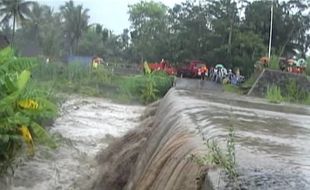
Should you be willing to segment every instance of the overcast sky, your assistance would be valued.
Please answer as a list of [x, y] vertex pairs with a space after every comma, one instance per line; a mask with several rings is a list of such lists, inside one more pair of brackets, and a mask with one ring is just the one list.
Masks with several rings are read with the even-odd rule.
[[[128, 15], [128, 5], [136, 3], [141, 0], [72, 0], [77, 4], [82, 4], [84, 8], [89, 8], [90, 22], [93, 23], [98, 23], [102, 24], [107, 28], [113, 31], [118, 34], [121, 33], [124, 28], [129, 28], [130, 24], [128, 20], [129, 16]], [[68, 0], [35, 0], [42, 4], [46, 4], [52, 7], [56, 10]], [[186, 0], [156, 0], [162, 2], [166, 5], [170, 7], [177, 3], [182, 2]]]

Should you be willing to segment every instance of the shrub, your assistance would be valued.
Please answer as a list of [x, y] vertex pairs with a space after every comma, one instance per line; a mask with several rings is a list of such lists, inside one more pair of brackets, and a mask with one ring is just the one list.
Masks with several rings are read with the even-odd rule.
[[77, 63], [62, 64], [56, 63], [52, 63], [48, 64], [42, 63], [34, 70], [33, 78], [39, 83], [51, 84], [58, 91], [66, 93], [77, 93], [92, 96], [97, 96], [111, 98], [118, 101], [125, 102], [138, 101], [144, 103], [149, 103], [156, 100], [161, 97], [163, 97], [170, 88], [172, 84], [172, 78], [163, 72], [154, 72], [148, 75], [133, 75], [129, 76], [119, 75], [115, 75], [108, 71], [106, 67], [100, 65], [98, 69], [91, 70], [88, 65]]
[[278, 56], [271, 56], [270, 62], [269, 63], [269, 67], [270, 69], [279, 70], [279, 62], [280, 60]]
[[308, 97], [309, 97], [309, 93], [306, 91], [298, 88], [296, 80], [291, 79], [286, 85], [285, 87], [287, 92], [286, 97], [285, 97], [287, 101], [293, 102], [297, 102], [301, 103], [307, 101]]
[[272, 103], [279, 103], [283, 101], [283, 98], [281, 94], [281, 90], [280, 87], [279, 87], [275, 85], [270, 86], [272, 87], [268, 86], [267, 89], [266, 98]]
[[40, 91], [36, 91], [30, 88], [28, 85], [31, 76], [30, 69], [32, 69], [35, 64], [35, 60], [27, 58], [18, 58], [14, 57], [14, 52], [9, 48], [0, 51], [0, 171], [5, 172], [9, 166], [10, 162], [8, 161], [12, 161], [21, 148], [26, 147], [30, 155], [34, 154], [34, 144], [39, 143], [43, 143], [48, 146], [55, 147], [55, 143], [49, 136], [45, 130], [39, 124], [39, 120], [42, 118], [51, 118], [56, 116], [57, 110], [56, 106], [45, 98], [47, 97]]
[[145, 104], [155, 101], [160, 98], [164, 96], [172, 86], [173, 78], [167, 75], [166, 73], [162, 72], [155, 72], [148, 74], [144, 75], [124, 76], [118, 78], [116, 84], [119, 88], [120, 89], [119, 94], [120, 92], [119, 96], [121, 96], [124, 100], [124, 95], [129, 96], [127, 97], [135, 100], [140, 99], [139, 102], [140, 101]]
[[207, 140], [206, 144], [208, 150], [207, 154], [200, 156], [194, 155], [190, 155], [190, 159], [195, 162], [199, 165], [202, 166], [206, 166], [209, 164], [218, 166], [224, 169], [230, 180], [231, 180], [235, 181], [238, 175], [236, 167], [235, 150], [235, 132], [233, 126], [229, 127], [229, 131], [226, 143], [226, 150], [221, 148], [215, 140]]
[[153, 74], [148, 74], [144, 77], [146, 77], [145, 85], [144, 86], [141, 93], [141, 98], [144, 104], [146, 104], [154, 101], [159, 98], [158, 97], [156, 94], [158, 93], [158, 89], [156, 88], [156, 84], [153, 76], [151, 75]]

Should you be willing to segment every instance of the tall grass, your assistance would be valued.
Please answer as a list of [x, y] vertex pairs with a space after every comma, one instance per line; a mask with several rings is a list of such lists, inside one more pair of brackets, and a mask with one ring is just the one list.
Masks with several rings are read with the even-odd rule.
[[297, 82], [296, 80], [291, 79], [282, 89], [278, 86], [274, 85], [268, 87], [267, 90], [266, 97], [270, 102], [275, 103], [279, 103], [283, 101], [295, 103], [305, 104], [309, 105], [310, 103], [310, 94], [309, 92], [298, 87]]
[[48, 65], [44, 64], [40, 65], [34, 72], [33, 77], [38, 83], [51, 85], [56, 91], [70, 94], [73, 93], [109, 98], [119, 102], [128, 103], [134, 102], [147, 103], [157, 100], [159, 98], [163, 97], [170, 88], [172, 84], [172, 78], [165, 73], [161, 72], [157, 72], [146, 75], [139, 74], [137, 75], [118, 75], [114, 74], [102, 65], [97, 69], [91, 70], [88, 65], [76, 63], [65, 64], [53, 63]]
[[171, 87], [172, 86], [173, 78], [172, 78], [165, 73], [161, 72], [155, 72], [154, 73], [143, 75], [123, 76], [119, 77], [115, 76], [113, 77], [117, 79], [113, 81], [112, 84], [117, 86], [121, 90], [117, 92], [121, 97], [125, 98], [126, 96], [128, 101], [128, 99], [146, 104], [154, 101], [164, 96]]
[[203, 155], [193, 155], [195, 154], [190, 155], [190, 159], [202, 167], [205, 166], [211, 165], [215, 165], [221, 167], [225, 171], [228, 176], [230, 180], [235, 181], [238, 176], [236, 165], [235, 150], [235, 132], [233, 126], [230, 126], [228, 134], [226, 141], [226, 149], [221, 148], [217, 142], [213, 139], [208, 139], [206, 143], [207, 149], [208, 150], [207, 154]]
[[286, 101], [297, 103], [307, 103], [309, 99], [310, 93], [308, 91], [301, 89], [297, 86], [297, 81], [292, 79], [286, 84], [285, 89], [286, 93], [285, 98]]
[[273, 86], [268, 86], [267, 89], [266, 98], [272, 103], [281, 103], [283, 100], [283, 98], [281, 94], [281, 90], [280, 87], [279, 87], [275, 85], [271, 85]]
[[278, 56], [271, 56], [270, 62], [269, 63], [269, 67], [270, 69], [279, 70], [279, 62], [280, 60]]

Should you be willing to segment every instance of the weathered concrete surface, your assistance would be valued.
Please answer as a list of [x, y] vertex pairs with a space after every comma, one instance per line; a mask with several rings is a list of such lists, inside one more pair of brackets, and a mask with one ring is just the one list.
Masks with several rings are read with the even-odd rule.
[[279, 86], [282, 89], [286, 89], [286, 85], [288, 84], [290, 80], [296, 80], [298, 89], [301, 89], [310, 92], [310, 82], [308, 77], [304, 75], [285, 72], [267, 69], [264, 69], [257, 79], [256, 81], [248, 93], [248, 95], [253, 96], [261, 97], [265, 97], [265, 95], [267, 91], [268, 86], [275, 85]]

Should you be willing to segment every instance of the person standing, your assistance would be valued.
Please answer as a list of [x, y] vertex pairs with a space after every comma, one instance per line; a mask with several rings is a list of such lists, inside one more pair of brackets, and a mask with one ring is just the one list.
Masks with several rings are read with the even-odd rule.
[[200, 68], [201, 70], [201, 80], [205, 80], [206, 72], [206, 66], [204, 66]]

